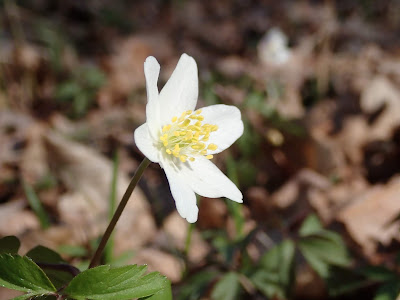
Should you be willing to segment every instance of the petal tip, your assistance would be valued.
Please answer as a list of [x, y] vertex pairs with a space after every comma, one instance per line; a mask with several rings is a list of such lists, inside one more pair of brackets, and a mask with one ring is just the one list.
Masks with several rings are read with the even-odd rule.
[[198, 217], [198, 211], [199, 211], [197, 207], [196, 205], [196, 207], [192, 209], [193, 210], [189, 212], [187, 218], [186, 216], [186, 220], [190, 223], [195, 223], [197, 221]]
[[159, 73], [160, 69], [160, 66], [158, 62], [155, 57], [151, 56], [150, 56], [148, 57], [147, 57], [144, 63], [145, 74], [146, 73], [150, 71], [151, 71]]
[[236, 187], [236, 191], [233, 192], [235, 193], [229, 196], [231, 197], [227, 197], [233, 201], [237, 202], [238, 203], [243, 203], [243, 195], [240, 190]]
[[194, 67], [196, 70], [197, 72], [197, 64], [194, 58], [191, 56], [185, 53], [183, 53], [180, 58], [179, 60], [180, 62], [185, 64], [186, 65]]

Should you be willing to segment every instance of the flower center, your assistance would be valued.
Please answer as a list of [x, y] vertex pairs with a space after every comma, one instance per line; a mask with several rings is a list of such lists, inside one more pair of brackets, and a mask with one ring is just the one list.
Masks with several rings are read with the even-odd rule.
[[179, 158], [182, 162], [186, 162], [187, 159], [194, 162], [196, 156], [200, 155], [204, 156], [208, 159], [212, 159], [214, 155], [207, 154], [208, 149], [212, 151], [217, 149], [217, 145], [211, 143], [207, 144], [211, 133], [218, 130], [218, 126], [210, 124], [203, 124], [204, 116], [201, 115], [201, 109], [200, 109], [193, 112], [190, 110], [183, 112], [179, 118], [175, 116], [170, 120], [173, 123], [163, 126], [161, 135], [159, 139], [164, 147], [167, 154]]

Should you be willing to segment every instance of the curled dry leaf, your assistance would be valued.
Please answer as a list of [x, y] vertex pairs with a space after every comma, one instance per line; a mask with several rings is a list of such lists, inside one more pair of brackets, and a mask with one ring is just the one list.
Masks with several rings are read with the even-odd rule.
[[348, 205], [339, 212], [337, 219], [343, 223], [352, 238], [361, 246], [363, 253], [367, 256], [372, 257], [376, 250], [379, 243], [387, 246], [393, 239], [400, 240], [399, 222], [393, 222], [396, 217], [400, 214], [400, 177], [397, 176], [385, 185], [375, 185], [368, 189], [357, 197]]
[[391, 136], [393, 129], [400, 124], [400, 90], [395, 87], [386, 77], [381, 76], [377, 76], [370, 81], [368, 86], [366, 87], [361, 96], [360, 103], [361, 107], [365, 112], [372, 113], [384, 106], [384, 110], [378, 117], [372, 125], [372, 126], [368, 131], [369, 140], [378, 139], [387, 139]]
[[18, 236], [28, 231], [40, 228], [39, 222], [37, 218], [33, 212], [24, 210], [27, 202], [21, 199], [20, 200], [10, 201], [4, 204], [0, 204], [0, 236], [14, 235]]
[[334, 220], [341, 209], [349, 203], [349, 199], [355, 198], [366, 189], [368, 188], [368, 184], [365, 179], [357, 174], [351, 174], [347, 179], [336, 184], [332, 184], [327, 188], [322, 189], [312, 188], [307, 191], [308, 200], [313, 209], [315, 209], [322, 221], [326, 224], [328, 224]]
[[292, 178], [273, 194], [271, 198], [273, 204], [277, 207], [283, 209], [287, 208], [292, 205], [302, 196], [302, 192], [310, 188], [321, 190], [327, 189], [330, 185], [329, 180], [325, 177], [311, 170], [307, 169], [303, 169], [297, 173], [297, 175]]
[[[55, 171], [69, 191], [69, 193], [60, 198], [59, 209], [61, 219], [72, 227], [78, 227], [87, 234], [90, 239], [102, 234], [107, 223], [108, 217], [109, 196], [112, 176], [112, 165], [110, 161], [94, 150], [67, 139], [54, 132], [49, 132], [46, 136], [46, 145], [51, 157], [52, 162], [56, 167]], [[151, 240], [155, 236], [156, 227], [148, 205], [142, 192], [136, 187], [121, 218], [116, 227], [115, 244], [117, 254], [129, 249], [140, 247]], [[124, 174], [119, 174], [117, 182], [117, 202], [121, 199], [129, 182], [128, 178]]]

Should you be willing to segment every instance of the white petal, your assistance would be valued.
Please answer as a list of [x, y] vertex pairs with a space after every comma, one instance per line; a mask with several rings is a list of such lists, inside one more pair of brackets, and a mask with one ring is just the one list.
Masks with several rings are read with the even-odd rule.
[[158, 102], [159, 95], [157, 85], [157, 83], [160, 71], [160, 66], [155, 57], [149, 56], [144, 63], [144, 71], [146, 80], [146, 84], [147, 96], [148, 100], [146, 108], [146, 116], [151, 135], [155, 138], [157, 138], [158, 130], [160, 129], [159, 116], [159, 109]]
[[188, 110], [194, 110], [197, 102], [198, 94], [198, 72], [196, 63], [194, 59], [186, 54], [183, 54], [170, 78], [161, 91], [159, 97], [160, 116], [161, 126], [170, 123], [171, 119], [175, 116], [179, 117], [182, 112]]
[[178, 165], [179, 170], [179, 174], [184, 181], [189, 185], [194, 192], [202, 196], [212, 198], [225, 197], [240, 203], [243, 202], [243, 195], [233, 182], [224, 174], [210, 161], [201, 155], [193, 162], [187, 162]]
[[218, 125], [218, 130], [210, 134], [209, 142], [217, 145], [218, 147], [215, 151], [208, 151], [209, 154], [213, 154], [218, 153], [224, 150], [233, 144], [243, 133], [243, 123], [241, 119], [241, 115], [240, 111], [237, 107], [220, 104], [218, 105], [214, 105], [202, 108], [202, 114], [204, 118], [203, 124], [210, 123], [208, 124]]
[[190, 223], [196, 222], [198, 217], [198, 208], [196, 204], [196, 196], [192, 189], [184, 182], [168, 162], [163, 164], [167, 178], [169, 182], [171, 192], [176, 204], [177, 212]]
[[151, 136], [149, 130], [149, 128], [147, 122], [136, 129], [134, 133], [134, 139], [136, 144], [139, 149], [147, 158], [153, 162], [158, 163], [159, 161], [159, 152], [157, 148], [156, 148], [154, 144], [154, 140]]

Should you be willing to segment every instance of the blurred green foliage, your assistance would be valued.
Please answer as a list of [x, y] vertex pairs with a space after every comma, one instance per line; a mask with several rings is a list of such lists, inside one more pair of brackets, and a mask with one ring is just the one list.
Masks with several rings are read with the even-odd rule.
[[[257, 233], [258, 228], [243, 237], [232, 240], [224, 231], [203, 231], [203, 237], [210, 241], [215, 250], [213, 262], [213, 269], [207, 269], [189, 276], [179, 291], [178, 299], [198, 299], [210, 293], [212, 300], [225, 300], [244, 299], [250, 293], [259, 293], [270, 299], [291, 299], [294, 290], [296, 271], [299, 265], [305, 262], [324, 280], [327, 292], [333, 297], [344, 295], [350, 295], [360, 289], [372, 284], [381, 284], [373, 300], [395, 300], [400, 291], [400, 274], [395, 270], [391, 270], [382, 266], [366, 266], [354, 268], [351, 258], [342, 238], [335, 232], [324, 228], [316, 215], [311, 215], [303, 221], [296, 237], [286, 238], [265, 252], [257, 262], [252, 261], [247, 251], [247, 246], [253, 242], [253, 238]], [[241, 259], [237, 260], [239, 252]]]
[[95, 102], [95, 97], [98, 90], [106, 82], [106, 76], [101, 70], [94, 66], [82, 66], [73, 72], [69, 78], [59, 84], [55, 92], [55, 97], [58, 102], [66, 104], [69, 109], [71, 116], [76, 118], [84, 116], [88, 110]]

